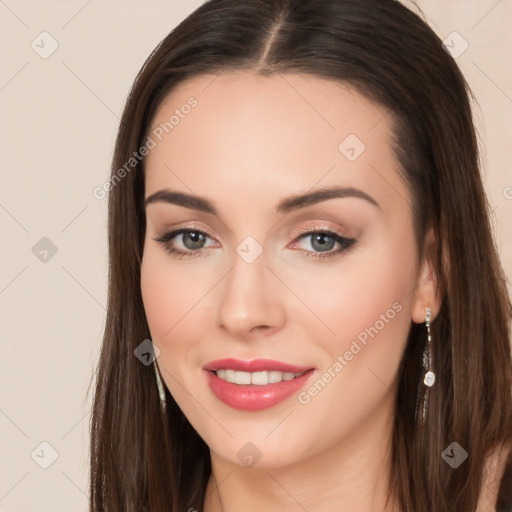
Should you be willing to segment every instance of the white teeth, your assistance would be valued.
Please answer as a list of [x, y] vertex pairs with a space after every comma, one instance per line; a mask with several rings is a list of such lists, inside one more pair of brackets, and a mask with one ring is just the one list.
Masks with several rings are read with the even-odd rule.
[[229, 382], [234, 383], [235, 381], [235, 371], [233, 370], [227, 369], [229, 370], [223, 370], [225, 373], [225, 380]]
[[250, 381], [252, 384], [259, 385], [265, 385], [269, 383], [268, 371], [261, 371], [259, 372], [255, 372], [251, 374], [242, 372], [245, 375], [249, 375]]
[[269, 371], [268, 374], [268, 382], [270, 383], [274, 383], [281, 382], [283, 379], [283, 373], [279, 371]]
[[227, 369], [220, 369], [215, 372], [219, 378], [228, 382], [243, 385], [251, 384], [256, 385], [264, 385], [291, 380], [301, 375], [306, 372], [299, 373], [272, 371], [244, 372]]
[[240, 384], [251, 384], [251, 374], [246, 372], [235, 371], [234, 380], [235, 383]]

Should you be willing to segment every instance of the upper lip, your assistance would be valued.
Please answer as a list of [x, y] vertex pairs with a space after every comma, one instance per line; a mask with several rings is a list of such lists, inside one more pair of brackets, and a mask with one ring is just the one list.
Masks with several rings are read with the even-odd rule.
[[215, 371], [221, 369], [228, 369], [247, 372], [266, 371], [276, 371], [296, 373], [301, 373], [313, 368], [311, 367], [294, 365], [274, 360], [261, 358], [249, 360], [242, 360], [231, 358], [210, 361], [203, 368], [206, 370]]

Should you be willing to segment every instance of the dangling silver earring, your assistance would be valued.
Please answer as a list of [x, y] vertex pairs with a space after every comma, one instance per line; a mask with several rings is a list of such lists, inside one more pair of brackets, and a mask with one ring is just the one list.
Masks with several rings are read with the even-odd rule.
[[162, 412], [166, 412], [166, 400], [165, 393], [157, 366], [156, 362], [156, 358], [153, 360], [155, 372], [157, 384], [159, 395]]
[[430, 327], [431, 313], [431, 309], [427, 307], [426, 310], [426, 317], [427, 339], [427, 345], [424, 353], [424, 357], [423, 362], [426, 372], [424, 378], [424, 384], [429, 387], [432, 387], [435, 381], [435, 375], [432, 369], [432, 359], [431, 336]]
[[[421, 413], [421, 422], [424, 424], [428, 407], [429, 392], [435, 381], [435, 374], [432, 370], [432, 360], [431, 337], [430, 327], [431, 315], [431, 309], [427, 307], [426, 312], [427, 343], [424, 349], [423, 356], [423, 368], [425, 372], [423, 382], [425, 385], [423, 405]], [[419, 394], [416, 399], [415, 418], [417, 418], [417, 412], [419, 401]]]

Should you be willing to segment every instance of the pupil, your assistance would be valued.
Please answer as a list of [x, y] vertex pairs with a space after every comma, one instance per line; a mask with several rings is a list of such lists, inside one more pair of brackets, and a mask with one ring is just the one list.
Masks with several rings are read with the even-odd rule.
[[200, 246], [203, 245], [200, 243], [204, 242], [204, 237], [201, 233], [195, 232], [189, 232], [185, 234], [189, 235], [188, 236], [192, 241], [192, 247], [188, 247], [191, 248], [198, 248], [194, 246], [196, 244]]
[[[319, 249], [322, 251], [330, 250], [333, 246], [334, 240], [333, 238], [326, 234], [318, 234], [314, 236], [314, 238], [313, 247], [315, 243], [319, 243]], [[325, 242], [325, 238], [331, 239], [331, 243]], [[327, 244], [330, 247], [326, 247]]]

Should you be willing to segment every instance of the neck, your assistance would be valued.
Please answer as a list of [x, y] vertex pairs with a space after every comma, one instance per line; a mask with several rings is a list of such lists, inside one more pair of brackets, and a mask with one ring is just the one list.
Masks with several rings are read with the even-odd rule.
[[391, 471], [391, 440], [393, 421], [394, 397], [391, 393], [363, 424], [359, 424], [356, 430], [327, 449], [292, 465], [273, 467], [245, 467], [220, 457], [211, 451], [212, 470], [206, 492], [203, 512], [232, 512], [242, 510], [246, 512], [262, 512], [280, 510], [318, 510], [319, 504], [324, 512], [352, 511], [367, 512], [373, 511], [386, 512], [397, 512], [390, 502], [386, 507], [386, 500]]

